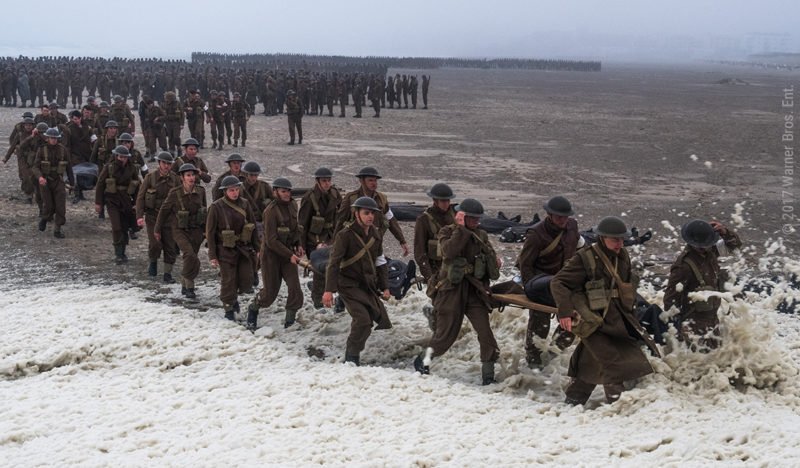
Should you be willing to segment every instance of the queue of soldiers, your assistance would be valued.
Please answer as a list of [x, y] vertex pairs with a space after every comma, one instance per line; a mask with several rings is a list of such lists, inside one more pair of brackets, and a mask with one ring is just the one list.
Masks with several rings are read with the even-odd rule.
[[[281, 176], [270, 184], [258, 179], [262, 167], [234, 152], [225, 159], [230, 169], [218, 177], [212, 187], [210, 204], [204, 186], [213, 179], [199, 153], [202, 145], [196, 138], [187, 138], [180, 146], [179, 156], [163, 150], [156, 155], [157, 167], [143, 175], [144, 159], [127, 131], [133, 131], [133, 119], [126, 113], [121, 124], [107, 118], [102, 131], [83, 120], [84, 112], [72, 111], [65, 125], [57, 108], [23, 119], [14, 134], [22, 192], [38, 205], [40, 232], [53, 222], [55, 238], [65, 238], [67, 184], [75, 186], [74, 160], [87, 154], [101, 167], [95, 189], [95, 212], [110, 219], [115, 263], [127, 264], [127, 245], [138, 230], [145, 227], [148, 240], [148, 275], [157, 278], [161, 259], [163, 283], [174, 283], [173, 268], [179, 254], [182, 259], [181, 294], [188, 299], [196, 298], [195, 281], [201, 269], [200, 250], [206, 241], [210, 266], [220, 271], [219, 296], [226, 319], [235, 320], [240, 313], [248, 330], [257, 330], [260, 309], [274, 305], [283, 282], [287, 288], [283, 325], [293, 327], [304, 302], [297, 267], [316, 250], [329, 249], [329, 260], [325, 271], [314, 271], [310, 297], [315, 308], [334, 307], [336, 294], [352, 319], [343, 360], [359, 365], [365, 345], [373, 330], [391, 329], [392, 323], [384, 301], [390, 297], [384, 241], [387, 230], [397, 240], [404, 255], [413, 252], [432, 304], [430, 325], [433, 333], [426, 348], [412, 361], [416, 371], [428, 375], [436, 358], [446, 353], [459, 337], [464, 318], [470, 320], [480, 346], [481, 381], [485, 386], [495, 382], [495, 364], [501, 354], [489, 318], [501, 292], [520, 291], [535, 307], [529, 312], [525, 351], [529, 367], [540, 367], [554, 314], [558, 321], [554, 342], [563, 350], [578, 339], [567, 373], [572, 379], [566, 390], [566, 403], [585, 404], [596, 385], [603, 385], [608, 402], [618, 399], [625, 383], [653, 372], [642, 349], [644, 344], [657, 357], [660, 352], [634, 311], [638, 278], [622, 240], [631, 235], [622, 219], [606, 216], [594, 228], [599, 241], [587, 246], [582, 240], [570, 201], [557, 195], [542, 205], [548, 216], [530, 229], [516, 265], [520, 272], [520, 282], [492, 283], [500, 277], [501, 262], [480, 222], [485, 210], [478, 200], [467, 198], [453, 206], [454, 193], [448, 185], [437, 182], [427, 193], [433, 202], [415, 222], [413, 249], [407, 242], [385, 194], [379, 191], [380, 173], [373, 167], [363, 167], [356, 175], [358, 187], [343, 195], [333, 184], [334, 173], [324, 166], [314, 171], [315, 186], [298, 201], [292, 197], [293, 183]], [[693, 220], [680, 231], [686, 247], [671, 268], [663, 302], [681, 339], [700, 351], [719, 346], [718, 311], [721, 300], [712, 294], [723, 290], [725, 278], [717, 257], [742, 245], [738, 235], [717, 221]], [[239, 299], [261, 285], [243, 312]]]

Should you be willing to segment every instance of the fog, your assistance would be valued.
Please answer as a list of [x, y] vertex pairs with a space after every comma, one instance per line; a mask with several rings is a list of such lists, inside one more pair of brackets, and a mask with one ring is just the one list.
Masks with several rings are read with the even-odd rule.
[[795, 24], [800, 15], [800, 2], [789, 0], [744, 1], [678, 0], [672, 2], [575, 0], [563, 2], [444, 0], [369, 1], [365, 0], [284, 2], [251, 0], [209, 1], [203, 0], [141, 1], [97, 8], [98, 2], [72, 1], [48, 8], [21, 2], [7, 3], [3, 6], [6, 23], [0, 33], [0, 55], [72, 55], [187, 58], [192, 51], [239, 52], [259, 53], [276, 52], [353, 55], [492, 57], [553, 57], [643, 61], [667, 61], [715, 58], [740, 60], [749, 54], [767, 52], [800, 52], [800, 35]]

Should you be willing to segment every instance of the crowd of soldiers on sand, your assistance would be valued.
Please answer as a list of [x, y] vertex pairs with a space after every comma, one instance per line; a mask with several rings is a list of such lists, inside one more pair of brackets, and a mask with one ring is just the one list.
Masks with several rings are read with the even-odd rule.
[[[638, 276], [623, 242], [631, 234], [622, 218], [603, 217], [594, 228], [598, 241], [588, 244], [580, 234], [571, 201], [556, 195], [542, 204], [547, 217], [530, 228], [517, 262], [519, 274], [516, 280], [490, 284], [499, 278], [501, 262], [480, 222], [485, 207], [475, 198], [464, 198], [456, 205], [453, 190], [445, 183], [435, 183], [427, 193], [432, 203], [415, 221], [413, 245], [409, 245], [384, 193], [379, 190], [380, 172], [371, 166], [360, 169], [350, 192], [342, 193], [333, 183], [333, 170], [321, 166], [312, 173], [316, 185], [295, 201], [292, 182], [282, 176], [269, 183], [258, 178], [263, 168], [235, 153], [226, 156], [229, 170], [218, 176], [207, 193], [212, 177], [201, 156], [202, 134], [185, 139], [174, 154], [164, 150], [155, 154], [156, 167], [144, 174], [145, 160], [133, 143], [133, 118], [127, 109], [124, 118], [107, 116], [103, 125], [90, 108], [72, 111], [68, 120], [55, 106], [25, 119], [15, 127], [10, 155], [16, 152], [22, 192], [38, 206], [38, 229], [43, 232], [53, 222], [55, 238], [65, 238], [67, 188], [76, 189], [75, 202], [84, 196], [75, 179], [74, 163], [89, 158], [100, 166], [94, 188], [94, 211], [110, 221], [115, 263], [128, 264], [126, 247], [139, 229], [147, 229], [148, 275], [158, 279], [160, 258], [163, 283], [175, 283], [174, 265], [181, 256], [181, 295], [194, 300], [195, 281], [202, 267], [199, 253], [205, 242], [210, 266], [219, 272], [219, 297], [226, 320], [241, 320], [251, 332], [257, 329], [260, 309], [274, 305], [284, 282], [289, 292], [282, 307], [285, 328], [295, 326], [305, 299], [297, 267], [324, 253], [327, 263], [314, 269], [310, 295], [314, 307], [347, 311], [353, 320], [344, 347], [344, 360], [358, 365], [371, 331], [393, 328], [385, 301], [389, 296], [388, 264], [384, 251], [387, 231], [397, 240], [405, 256], [412, 252], [431, 303], [423, 311], [433, 335], [412, 364], [417, 372], [429, 374], [434, 360], [443, 354], [458, 340], [465, 316], [470, 322], [479, 342], [482, 385], [493, 384], [500, 351], [490, 324], [490, 312], [504, 304], [522, 305], [530, 311], [524, 348], [530, 368], [541, 367], [552, 320], [559, 324], [552, 337], [559, 348], [566, 349], [578, 337], [569, 366], [566, 402], [585, 404], [596, 385], [603, 385], [608, 402], [617, 400], [626, 383], [653, 372], [644, 350], [660, 355], [653, 337], [664, 326], [658, 304], [646, 304], [637, 293]], [[742, 245], [737, 234], [717, 221], [693, 220], [681, 229], [686, 246], [672, 265], [663, 303], [680, 338], [696, 350], [707, 350], [719, 345], [717, 310], [721, 302], [712, 292], [722, 290], [724, 279], [717, 257]], [[177, 105], [167, 91], [164, 106]], [[252, 300], [242, 309], [240, 297]], [[169, 141], [180, 138], [179, 127]], [[696, 292], [713, 294], [697, 299]]]

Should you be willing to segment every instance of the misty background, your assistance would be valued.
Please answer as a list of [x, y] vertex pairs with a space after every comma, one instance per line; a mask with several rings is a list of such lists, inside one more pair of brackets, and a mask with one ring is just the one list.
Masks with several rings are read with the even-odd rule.
[[192, 51], [240, 53], [282, 52], [334, 55], [549, 58], [586, 59], [613, 61], [675, 62], [707, 59], [746, 60], [750, 54], [800, 52], [800, 0], [745, 1], [675, 0], [671, 2], [570, 0], [559, 2], [520, 1], [427, 0], [377, 1], [357, 0], [339, 1], [177, 0], [104, 3], [75, 0], [51, 6], [19, 2], [3, 4], [4, 27], [0, 31], [0, 55], [12, 57], [50, 55], [188, 58]]

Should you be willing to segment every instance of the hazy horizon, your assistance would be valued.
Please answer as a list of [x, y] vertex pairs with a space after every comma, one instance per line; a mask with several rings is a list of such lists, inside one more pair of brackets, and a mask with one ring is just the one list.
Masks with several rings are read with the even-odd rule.
[[[30, 31], [29, 21], [13, 21], [0, 32], [0, 55], [14, 57], [52, 55], [188, 58], [191, 52], [261, 53], [270, 52], [319, 54], [323, 55], [550, 58], [646, 61], [663, 61], [709, 59], [742, 59], [748, 54], [768, 52], [800, 52], [800, 37], [795, 23], [800, 16], [800, 2], [768, 0], [757, 5], [741, 0], [722, 2], [706, 0], [651, 4], [629, 1], [592, 2], [577, 0], [556, 6], [522, 1], [497, 1], [488, 6], [484, 2], [447, 0], [434, 2], [411, 0], [395, 5], [356, 0], [338, 3], [315, 1], [298, 3], [240, 0], [226, 1], [224, 9], [214, 2], [181, 0], [168, 1], [140, 0], [129, 14], [118, 8], [97, 11], [92, 2], [76, 1], [57, 15], [61, 26]], [[13, 3], [4, 6], [7, 18], [26, 18], [31, 6]]]

